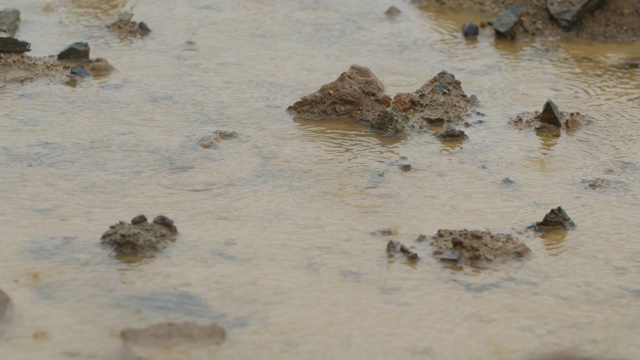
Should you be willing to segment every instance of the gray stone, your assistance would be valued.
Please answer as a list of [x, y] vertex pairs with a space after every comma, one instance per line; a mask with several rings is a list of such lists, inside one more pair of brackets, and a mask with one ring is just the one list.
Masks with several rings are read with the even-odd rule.
[[557, 23], [560, 27], [566, 30], [570, 30], [580, 23], [584, 17], [586, 15], [596, 10], [604, 4], [606, 0], [547, 0], [547, 8], [551, 16]]
[[151, 32], [151, 30], [148, 25], [144, 22], [139, 22], [138, 26], [141, 31], [145, 33], [147, 33]]
[[555, 104], [552, 100], [547, 100], [543, 108], [542, 112], [540, 116], [540, 122], [558, 127], [561, 127], [562, 125], [560, 112]]
[[70, 74], [76, 76], [86, 78], [91, 76], [91, 75], [85, 68], [82, 64], [77, 64], [71, 69]]
[[512, 4], [504, 11], [499, 15], [497, 19], [489, 21], [498, 36], [511, 39], [515, 38], [515, 33], [514, 29], [515, 25], [519, 22], [521, 9], [519, 4]]
[[18, 25], [20, 21], [20, 11], [16, 9], [10, 8], [6, 8], [0, 12], [0, 31], [3, 31], [7, 33], [12, 37], [18, 29]]
[[154, 223], [140, 222], [142, 219], [139, 215], [132, 220], [135, 224], [130, 224], [122, 221], [117, 224], [111, 226], [101, 237], [101, 244], [111, 247], [117, 256], [152, 257], [158, 252], [166, 248], [168, 244], [176, 241], [177, 230], [173, 223], [173, 221], [165, 216], [160, 215], [154, 219]]
[[463, 36], [467, 38], [472, 37], [477, 37], [479, 33], [479, 28], [475, 23], [469, 22], [467, 22], [463, 24], [462, 30]]
[[0, 290], [0, 321], [2, 321], [9, 309], [11, 301], [8, 295], [1, 289]]
[[68, 46], [64, 49], [58, 54], [58, 60], [85, 60], [89, 59], [90, 49], [89, 45], [85, 42], [77, 42]]

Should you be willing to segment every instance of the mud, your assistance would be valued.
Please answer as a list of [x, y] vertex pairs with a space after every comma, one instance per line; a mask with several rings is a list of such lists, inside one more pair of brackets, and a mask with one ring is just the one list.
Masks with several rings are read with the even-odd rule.
[[119, 14], [117, 20], [106, 27], [109, 31], [117, 33], [121, 36], [132, 37], [136, 37], [148, 35], [152, 30], [143, 22], [139, 23], [131, 20], [135, 14], [125, 12]]
[[8, 295], [1, 289], [0, 290], [0, 322], [5, 318], [10, 306], [11, 301]]
[[[38, 80], [43, 80], [51, 82], [63, 82], [68, 79], [72, 68], [77, 64], [58, 61], [55, 55], [51, 55], [46, 57], [32, 57], [21, 54], [0, 54], [0, 84], [23, 83], [27, 83]], [[115, 69], [106, 59], [100, 58], [93, 60], [86, 60], [81, 63], [88, 72], [94, 76], [105, 76], [111, 74]]]
[[172, 220], [162, 215], [157, 216], [152, 223], [147, 223], [145, 215], [138, 215], [132, 219], [131, 224], [121, 221], [117, 224], [111, 226], [101, 237], [101, 244], [112, 248], [116, 256], [129, 256], [145, 258], [146, 257], [152, 257], [158, 252], [164, 249], [171, 243], [176, 242], [177, 230]]
[[176, 323], [171, 322], [155, 324], [141, 329], [127, 328], [121, 331], [120, 337], [126, 345], [156, 346], [167, 347], [186, 344], [193, 345], [221, 344], [226, 339], [226, 330], [215, 323], [204, 325], [191, 321]]
[[316, 92], [302, 98], [287, 109], [289, 113], [300, 118], [314, 120], [341, 119], [350, 119], [356, 122], [370, 122], [375, 119], [379, 112], [390, 106], [391, 100], [384, 92], [384, 87], [382, 83], [372, 72], [369, 68], [358, 65], [352, 65], [348, 71], [343, 73], [333, 82], [324, 85]]
[[511, 235], [505, 234], [494, 234], [488, 231], [468, 230], [453, 230], [439, 229], [437, 234], [429, 239], [423, 238], [425, 240], [431, 240], [430, 244], [433, 249], [433, 255], [440, 260], [453, 262], [459, 265], [468, 265], [474, 267], [484, 267], [494, 263], [523, 258], [528, 255], [531, 251], [526, 245]]
[[[553, 40], [563, 40], [578, 39], [602, 41], [629, 42], [640, 40], [640, 3], [636, 0], [607, 0], [599, 9], [584, 15], [571, 31], [563, 30], [550, 15], [546, 5], [546, 1], [522, 1], [518, 3], [521, 8], [519, 20], [513, 28], [513, 37], [518, 40], [529, 40], [535, 38]], [[510, 0], [411, 0], [417, 6], [427, 8], [437, 8], [455, 11], [470, 10], [486, 13], [486, 21], [494, 19], [514, 2]]]

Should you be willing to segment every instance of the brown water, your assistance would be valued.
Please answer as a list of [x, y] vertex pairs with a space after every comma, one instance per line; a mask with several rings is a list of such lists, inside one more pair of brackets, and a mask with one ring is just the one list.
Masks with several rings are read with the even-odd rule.
[[[107, 78], [82, 81], [75, 87], [44, 83], [0, 86], [0, 225], [3, 230], [0, 285], [14, 300], [13, 317], [0, 336], [0, 359], [116, 359], [125, 357], [118, 334], [122, 328], [172, 320], [218, 321], [230, 334], [223, 346], [194, 353], [165, 349], [153, 350], [150, 358], [286, 359], [525, 359], [548, 351], [567, 350], [608, 358], [637, 359], [640, 355], [640, 195], [639, 176], [640, 71], [619, 66], [626, 57], [640, 56], [638, 45], [499, 43], [486, 33], [476, 42], [464, 42], [457, 29], [476, 15], [427, 13], [401, 3], [402, 16], [392, 21], [382, 15], [390, 3], [383, 1], [266, 1], [252, 0], [144, 1], [52, 0], [46, 13], [44, 1], [8, 0], [2, 5], [21, 9], [23, 21], [17, 36], [32, 43], [32, 56], [54, 54], [72, 41], [89, 41], [93, 57], [105, 57], [120, 71]], [[471, 139], [459, 147], [448, 147], [426, 133], [398, 141], [385, 140], [345, 125], [292, 121], [285, 107], [346, 71], [352, 63], [369, 66], [387, 86], [387, 94], [415, 90], [443, 68], [455, 74], [468, 94], [476, 94], [481, 101], [484, 123], [465, 129]], [[579, 227], [570, 233], [522, 237], [533, 251], [531, 259], [494, 270], [453, 272], [431, 259], [427, 247], [416, 248], [423, 259], [416, 267], [388, 262], [384, 249], [390, 237], [411, 245], [420, 233], [431, 235], [441, 228], [463, 228], [513, 232], [541, 219], [550, 208], [562, 205]], [[108, 225], [141, 213], [152, 216], [162, 213], [174, 219], [180, 231], [179, 241], [154, 259], [138, 264], [119, 263], [97, 244]], [[571, 135], [548, 139], [509, 127], [506, 120], [516, 112], [538, 110], [549, 97], [563, 110], [584, 112], [598, 119], [593, 126]], [[121, 9], [133, 8], [134, 20], [145, 21], [154, 31], [145, 39], [121, 39], [103, 29]], [[216, 129], [237, 131], [241, 138], [222, 142], [217, 149], [201, 149], [196, 141]], [[598, 177], [613, 181], [609, 188], [591, 190], [581, 181]], [[400, 234], [393, 237], [372, 236], [372, 230], [395, 227]], [[196, 41], [198, 51], [184, 51], [186, 40]], [[411, 163], [413, 170], [404, 174], [395, 163]], [[504, 177], [516, 185], [502, 185]]]

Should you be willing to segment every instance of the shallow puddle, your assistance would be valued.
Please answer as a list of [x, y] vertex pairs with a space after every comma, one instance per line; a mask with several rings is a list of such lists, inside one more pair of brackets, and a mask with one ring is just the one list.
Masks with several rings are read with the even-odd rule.
[[[79, 81], [74, 87], [60, 83], [0, 84], [0, 226], [3, 230], [0, 286], [13, 300], [12, 320], [0, 330], [0, 359], [123, 359], [133, 356], [123, 349], [119, 331], [163, 321], [216, 321], [227, 329], [227, 341], [204, 354], [161, 349], [148, 358], [293, 359], [354, 359], [358, 358], [518, 360], [555, 350], [633, 360], [640, 352], [640, 243], [634, 239], [639, 230], [640, 69], [624, 66], [625, 59], [640, 56], [638, 44], [615, 45], [501, 42], [485, 31], [476, 41], [464, 41], [459, 30], [463, 22], [478, 16], [421, 11], [405, 3], [396, 4], [403, 13], [393, 20], [383, 15], [390, 2], [365, 0], [308, 2], [239, 0], [147, 1], [50, 0], [45, 10], [45, 1], [7, 0], [2, 6], [20, 8], [22, 20], [16, 37], [31, 42], [31, 56], [55, 54], [74, 41], [89, 41], [92, 57], [106, 57], [119, 71], [107, 77]], [[285, 111], [289, 105], [345, 72], [352, 63], [368, 66], [383, 82], [389, 95], [413, 91], [444, 69], [454, 74], [467, 94], [479, 97], [481, 115], [465, 130], [470, 139], [460, 144], [442, 143], [429, 133], [385, 140], [350, 124], [295, 121]], [[541, 219], [552, 208], [562, 205], [578, 228], [562, 234], [520, 234], [534, 256], [487, 271], [453, 270], [438, 263], [414, 239], [447, 228], [514, 233]], [[171, 216], [180, 232], [177, 242], [153, 259], [134, 264], [120, 262], [99, 246], [100, 235], [119, 220], [128, 220], [139, 214]], [[519, 112], [539, 110], [551, 98], [564, 111], [579, 111], [595, 118], [593, 126], [552, 138], [509, 126], [508, 119]], [[134, 20], [146, 22], [153, 31], [145, 38], [121, 38], [104, 29], [121, 11], [134, 9]], [[390, 238], [415, 247], [422, 259], [415, 266], [388, 261], [385, 249]], [[240, 134], [205, 150], [197, 141], [219, 129]], [[398, 229], [394, 236], [371, 235], [382, 227]], [[584, 179], [598, 179], [615, 186], [590, 186]]]

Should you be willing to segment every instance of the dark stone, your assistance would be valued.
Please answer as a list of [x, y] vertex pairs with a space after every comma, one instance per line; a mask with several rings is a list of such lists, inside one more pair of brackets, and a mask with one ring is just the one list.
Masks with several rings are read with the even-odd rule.
[[533, 227], [537, 231], [542, 231], [554, 228], [559, 229], [570, 230], [575, 228], [575, 224], [570, 218], [563, 208], [559, 206], [548, 213], [541, 222], [537, 222]]
[[584, 17], [586, 15], [596, 10], [604, 4], [606, 0], [547, 0], [547, 8], [551, 16], [562, 29], [566, 30], [570, 30], [580, 23]]
[[147, 219], [145, 215], [142, 214], [135, 217], [131, 220], [131, 224], [134, 225], [142, 224], [143, 223], [147, 223]]
[[73, 75], [85, 78], [88, 77], [92, 76], [91, 75], [85, 68], [82, 64], [77, 64], [71, 69], [70, 74]]
[[463, 24], [462, 31], [464, 37], [474, 37], [478, 36], [479, 32], [479, 28], [475, 23], [469, 22], [467, 22]]
[[6, 37], [4, 38], [0, 37], [0, 53], [22, 53], [30, 51], [30, 43], [23, 41], [10, 37]]
[[408, 172], [412, 170], [412, 165], [410, 164], [401, 164], [403, 165], [399, 165], [400, 169], [404, 172]]
[[498, 36], [511, 39], [515, 39], [515, 33], [514, 29], [515, 25], [519, 22], [521, 9], [519, 4], [513, 4], [509, 6], [508, 5], [507, 9], [500, 14], [497, 19], [488, 21], [493, 28]]
[[170, 229], [171, 228], [174, 226], [174, 221], [169, 218], [163, 215], [158, 215], [160, 216], [155, 217], [153, 221], [154, 224], [162, 225], [163, 226]]
[[163, 347], [169, 347], [184, 344], [192, 345], [205, 344], [220, 344], [226, 339], [226, 330], [215, 323], [205, 325], [190, 321], [177, 323], [171, 322], [159, 323], [139, 329], [129, 328], [122, 330], [120, 335], [124, 343], [130, 345], [137, 345]]
[[16, 9], [12, 8], [6, 8], [0, 12], [0, 30], [5, 32], [12, 36], [16, 33], [20, 19], [20, 11]]
[[58, 54], [58, 60], [85, 60], [89, 59], [90, 49], [88, 43], [84, 42], [77, 42], [68, 46], [64, 49]]
[[468, 137], [463, 130], [457, 129], [454, 127], [447, 127], [442, 131], [436, 134], [435, 136], [440, 139], [443, 140], [464, 140], [468, 138]]
[[409, 118], [405, 113], [393, 107], [380, 111], [376, 117], [370, 123], [370, 128], [376, 132], [386, 136], [396, 136], [405, 134], [409, 124]]
[[390, 17], [395, 17], [401, 14], [401, 12], [398, 8], [394, 6], [390, 6], [385, 12], [386, 15]]
[[547, 100], [543, 108], [542, 112], [540, 116], [540, 122], [558, 127], [561, 127], [562, 125], [560, 112], [555, 104], [551, 100]]
[[139, 29], [143, 32], [147, 33], [151, 32], [151, 30], [146, 23], [142, 22], [139, 22], [138, 25]]

